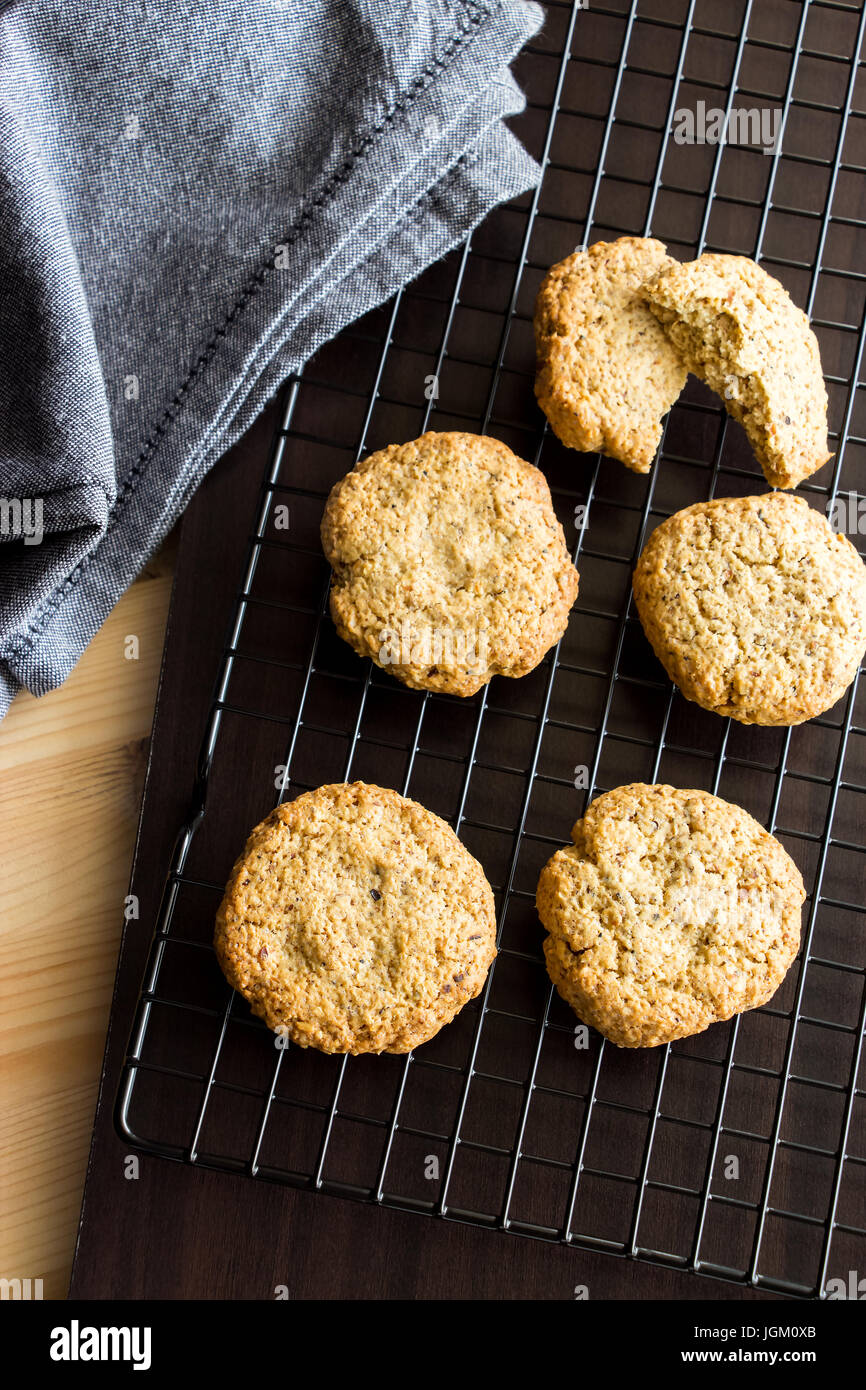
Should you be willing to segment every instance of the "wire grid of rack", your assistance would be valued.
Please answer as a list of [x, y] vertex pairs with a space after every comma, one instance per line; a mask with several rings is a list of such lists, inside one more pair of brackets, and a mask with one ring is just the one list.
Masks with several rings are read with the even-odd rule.
[[[866, 997], [862, 894], [866, 781], [866, 708], [855, 683], [834, 711], [794, 730], [749, 729], [690, 706], [668, 682], [643, 637], [630, 600], [630, 570], [651, 527], [692, 500], [766, 489], [742, 434], [711, 394], [692, 379], [668, 420], [654, 472], [639, 478], [612, 461], [566, 451], [545, 427], [532, 398], [534, 293], [547, 266], [579, 245], [618, 233], [657, 234], [682, 258], [710, 248], [753, 255], [784, 282], [815, 323], [827, 376], [835, 458], [800, 490], [819, 508], [852, 500], [866, 447], [861, 371], [866, 314], [864, 97], [860, 56], [866, 16], [856, 4], [759, 0], [737, 4], [612, 0], [586, 9], [550, 3], [546, 28], [515, 65], [529, 100], [518, 130], [545, 167], [539, 191], [493, 213], [467, 243], [323, 350], [285, 392], [202, 750], [194, 804], [176, 842], [118, 1100], [117, 1125], [134, 1145], [175, 1159], [679, 1267], [791, 1295], [822, 1296], [829, 1280], [865, 1267], [866, 1099], [860, 1067]], [[250, 827], [279, 800], [326, 781], [359, 779], [391, 785], [446, 817], [485, 866], [497, 896], [500, 953], [482, 995], [411, 1057], [337, 1058], [279, 1047], [222, 979], [209, 943], [223, 881]], [[622, 1053], [596, 1036], [577, 1048], [574, 1018], [548, 984], [534, 904], [536, 874], [595, 794], [636, 779], [703, 787], [744, 805], [781, 839], [801, 867], [808, 890], [801, 955], [770, 1005], [666, 1048]], [[565, 638], [529, 678], [495, 681], [471, 700], [410, 692], [337, 640], [327, 613], [328, 576], [317, 528], [327, 490], [365, 452], [431, 427], [493, 432], [546, 471], [581, 574], [581, 591]], [[670, 137], [677, 111], [766, 107], [781, 124], [772, 148], [678, 143]]]

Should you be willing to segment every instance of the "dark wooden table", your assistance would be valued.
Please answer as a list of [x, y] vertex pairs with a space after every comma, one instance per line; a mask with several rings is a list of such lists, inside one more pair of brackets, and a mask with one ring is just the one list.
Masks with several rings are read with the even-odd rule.
[[202, 726], [248, 537], [236, 518], [251, 516], [274, 421], [270, 411], [209, 477], [185, 516], [131, 890], [140, 898], [140, 918], [125, 927], [70, 1292], [71, 1298], [135, 1298], [272, 1299], [277, 1285], [287, 1285], [292, 1299], [573, 1299], [576, 1285], [587, 1285], [591, 1299], [764, 1299], [769, 1297], [714, 1280], [448, 1222], [202, 1170], [142, 1155], [137, 1180], [125, 1177], [127, 1150], [115, 1131], [112, 1112], [132, 1016], [175, 829], [186, 815]]

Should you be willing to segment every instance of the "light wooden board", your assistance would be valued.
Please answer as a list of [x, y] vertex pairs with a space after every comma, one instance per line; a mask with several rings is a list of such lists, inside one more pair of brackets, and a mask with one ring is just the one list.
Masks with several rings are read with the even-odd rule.
[[[65, 685], [38, 701], [25, 692], [18, 695], [0, 729], [0, 1086], [3, 1136], [0, 1155], [0, 1277], [42, 1279], [45, 1298], [66, 1296], [84, 1177], [160, 665], [176, 548], [173, 537], [118, 603]], [[130, 636], [138, 639], [138, 659], [130, 659]]]

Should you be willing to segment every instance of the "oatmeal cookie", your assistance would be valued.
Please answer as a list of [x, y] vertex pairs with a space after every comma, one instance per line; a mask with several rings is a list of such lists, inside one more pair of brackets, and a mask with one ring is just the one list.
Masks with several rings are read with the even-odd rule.
[[866, 648], [866, 568], [849, 539], [834, 532], [827, 519], [800, 498], [779, 491], [765, 495], [700, 502], [673, 515], [653, 532], [639, 559], [633, 578], [636, 605], [644, 630], [659, 660], [684, 695], [704, 707], [747, 724], [796, 725], [833, 707], [853, 680]]
[[536, 396], [556, 435], [565, 444], [583, 452], [602, 452], [625, 463], [631, 470], [645, 474], [651, 467], [662, 433], [662, 419], [685, 386], [687, 373], [679, 354], [638, 293], [646, 280], [672, 264], [663, 244], [655, 239], [624, 236], [611, 243], [598, 242], [553, 266], [544, 279], [536, 301], [535, 331], [537, 355]]
[[793, 303], [784, 287], [753, 261], [743, 256], [708, 253], [689, 263], [670, 263], [644, 285], [640, 293], [688, 367], [722, 397], [730, 415], [744, 427], [768, 482], [775, 488], [793, 488], [828, 462], [827, 399], [818, 343], [805, 314]]
[[333, 570], [330, 610], [339, 635], [355, 649], [413, 688], [471, 696], [496, 674], [519, 677], [534, 669], [564, 632], [579, 584], [544, 475], [494, 438], [458, 432], [428, 433], [409, 443], [389, 446], [362, 461], [332, 489], [320, 528], [324, 550]]
[[800, 873], [782, 846], [745, 811], [706, 792], [632, 783], [599, 796], [572, 829], [572, 844], [556, 852], [542, 871], [537, 888], [537, 912], [549, 933], [543, 947], [551, 980], [579, 1018], [620, 1047], [652, 1047], [701, 1032], [713, 1023], [768, 1002], [779, 986], [798, 952], [804, 889]]
[[331, 1053], [404, 1053], [430, 1039], [480, 992], [496, 952], [494, 898], [482, 869], [445, 822], [425, 808], [391, 790], [358, 782], [323, 786], [277, 808], [252, 833], [231, 874], [216, 920], [215, 950], [226, 977], [271, 1029], [281, 1029], [292, 1043]]

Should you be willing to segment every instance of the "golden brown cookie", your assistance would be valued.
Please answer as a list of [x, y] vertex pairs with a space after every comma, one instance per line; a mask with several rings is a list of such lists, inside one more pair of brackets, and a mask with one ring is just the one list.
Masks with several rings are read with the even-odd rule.
[[708, 253], [689, 263], [671, 263], [643, 286], [641, 294], [689, 368], [722, 397], [731, 416], [743, 425], [770, 486], [791, 489], [830, 459], [827, 436], [827, 399], [818, 344], [805, 313], [795, 306], [783, 286], [750, 259], [740, 256]]
[[339, 635], [363, 656], [367, 656], [411, 687], [471, 696], [495, 674], [517, 677], [530, 672], [563, 634], [578, 587], [578, 575], [570, 559], [544, 475], [494, 438], [464, 433], [429, 433], [407, 444], [390, 446], [363, 460], [332, 489], [322, 521], [322, 543], [334, 573], [329, 606]]
[[481, 867], [441, 818], [393, 791], [358, 782], [323, 786], [279, 807], [253, 830], [232, 872], [216, 919], [215, 952], [227, 978], [271, 1029], [282, 1030], [291, 1042], [331, 1053], [406, 1052], [431, 1038], [480, 992], [496, 952], [494, 898]]
[[713, 1023], [765, 1003], [773, 996], [798, 952], [804, 887], [799, 871], [782, 846], [745, 811], [706, 792], [632, 783], [599, 796], [572, 829], [573, 844], [556, 852], [541, 872], [537, 892], [537, 911], [549, 934], [543, 946], [551, 980], [579, 1018], [620, 1047], [651, 1047], [700, 1032]]
[[551, 267], [541, 286], [534, 311], [537, 357], [536, 396], [556, 435], [564, 444], [584, 452], [601, 452], [619, 459], [635, 472], [649, 472], [662, 433], [662, 419], [684, 387], [687, 374], [679, 355], [638, 293], [648, 278], [672, 263], [663, 244], [655, 239], [625, 236], [611, 243], [598, 242]]
[[849, 539], [834, 533], [827, 519], [800, 498], [776, 491], [768, 495], [701, 502], [673, 515], [652, 532], [632, 576], [636, 604], [644, 630], [659, 660], [683, 694], [703, 707], [746, 723], [788, 726], [802, 722], [833, 707], [851, 683], [866, 649], [866, 568]]

